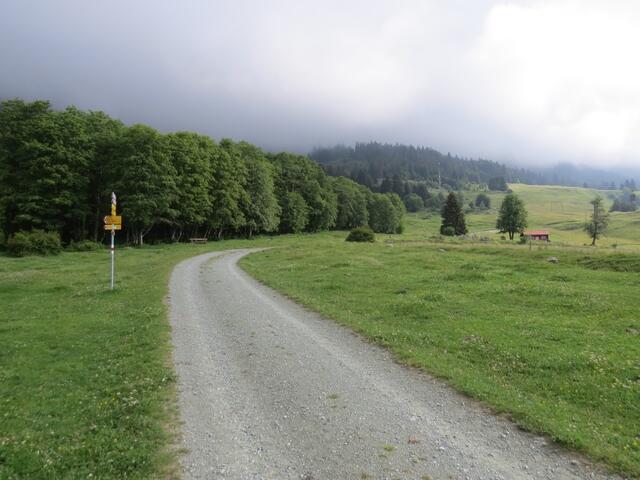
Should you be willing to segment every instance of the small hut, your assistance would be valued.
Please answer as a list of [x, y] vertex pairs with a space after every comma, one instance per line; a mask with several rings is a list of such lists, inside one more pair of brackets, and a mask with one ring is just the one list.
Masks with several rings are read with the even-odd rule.
[[523, 232], [523, 236], [528, 240], [550, 242], [550, 235], [548, 231], [544, 230], [531, 230]]

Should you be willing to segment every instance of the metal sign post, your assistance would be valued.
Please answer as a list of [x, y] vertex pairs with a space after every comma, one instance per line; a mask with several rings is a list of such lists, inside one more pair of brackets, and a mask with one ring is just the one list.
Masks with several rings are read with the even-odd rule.
[[111, 224], [111, 250], [110, 248], [111, 256], [111, 278], [110, 287], [112, 291], [115, 286], [115, 224]]
[[111, 243], [110, 247], [111, 265], [111, 271], [110, 288], [112, 291], [115, 287], [115, 232], [122, 229], [122, 217], [116, 215], [116, 208], [117, 204], [115, 192], [112, 192], [111, 197], [111, 215], [104, 217], [105, 230], [111, 230]]

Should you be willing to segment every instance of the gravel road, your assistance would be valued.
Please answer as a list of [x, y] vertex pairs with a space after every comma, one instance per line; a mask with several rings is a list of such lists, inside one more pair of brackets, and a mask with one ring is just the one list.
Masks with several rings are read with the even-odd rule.
[[555, 447], [548, 440], [520, 431], [516, 426], [427, 375], [395, 363], [387, 352], [366, 342], [348, 330], [301, 307], [252, 279], [237, 266], [237, 260], [252, 250], [238, 250], [197, 256], [178, 264], [171, 277], [170, 300], [175, 365], [179, 378], [179, 400], [185, 453], [181, 460], [183, 479], [299, 479], [310, 480], [369, 479], [566, 479], [615, 478], [590, 465], [580, 456]]

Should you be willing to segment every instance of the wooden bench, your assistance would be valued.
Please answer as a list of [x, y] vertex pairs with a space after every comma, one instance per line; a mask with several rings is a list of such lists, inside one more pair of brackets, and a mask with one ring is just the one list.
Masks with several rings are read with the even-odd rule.
[[207, 242], [207, 238], [190, 238], [190, 243], [205, 243]]

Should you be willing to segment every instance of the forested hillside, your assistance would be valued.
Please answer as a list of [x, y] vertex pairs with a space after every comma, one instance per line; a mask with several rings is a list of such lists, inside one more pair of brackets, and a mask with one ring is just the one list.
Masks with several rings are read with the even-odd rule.
[[330, 148], [319, 148], [312, 151], [309, 157], [322, 165], [328, 174], [345, 176], [374, 189], [380, 188], [385, 179], [398, 178], [411, 181], [424, 182], [430, 187], [440, 187], [457, 190], [463, 188], [467, 183], [488, 184], [492, 179], [503, 178], [506, 182], [521, 183], [538, 183], [541, 179], [533, 172], [527, 170], [510, 168], [493, 161], [480, 159], [476, 160], [461, 158], [457, 156], [445, 155], [435, 150], [425, 147], [418, 147], [394, 144], [370, 143], [357, 143], [355, 147], [337, 146]]
[[85, 112], [72, 107], [57, 112], [45, 101], [10, 100], [0, 103], [0, 223], [4, 237], [10, 237], [17, 232], [37, 229], [59, 233], [64, 243], [89, 239], [98, 241], [103, 237], [102, 217], [109, 212], [111, 191], [118, 195], [118, 213], [124, 216], [124, 232], [120, 237], [136, 245], [149, 241], [176, 241], [193, 236], [215, 238], [263, 233], [310, 232], [333, 228], [346, 229], [368, 224], [376, 231], [394, 233], [402, 229], [403, 202], [394, 194], [373, 193], [367, 188], [345, 178], [332, 178], [306, 156], [287, 153], [269, 154], [251, 144], [224, 139], [218, 143], [206, 136], [189, 132], [163, 134], [145, 125], [127, 126], [101, 112]]
[[468, 183], [486, 185], [493, 190], [491, 182], [501, 178], [501, 182], [548, 185], [585, 186], [602, 189], [617, 189], [619, 185], [630, 181], [638, 173], [630, 170], [602, 170], [565, 164], [559, 164], [552, 167], [534, 169], [514, 168], [489, 160], [463, 158], [441, 153], [430, 148], [396, 144], [371, 143], [358, 143], [353, 147], [339, 145], [329, 148], [317, 148], [311, 152], [310, 157], [323, 166], [324, 170], [331, 175], [343, 175], [371, 188], [386, 191], [383, 182], [404, 181], [412, 183], [424, 183], [426, 187], [439, 187], [455, 190], [463, 189]]

